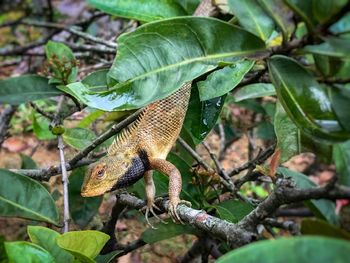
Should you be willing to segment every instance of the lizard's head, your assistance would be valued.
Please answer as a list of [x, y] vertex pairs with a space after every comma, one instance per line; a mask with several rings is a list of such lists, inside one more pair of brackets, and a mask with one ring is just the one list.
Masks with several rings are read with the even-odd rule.
[[81, 194], [82, 196], [87, 197], [97, 196], [116, 189], [126, 187], [134, 183], [141, 178], [146, 170], [148, 165], [148, 158], [142, 155], [137, 155], [132, 158], [128, 158], [123, 153], [123, 156], [108, 156], [101, 158], [99, 162], [93, 165], [89, 170], [86, 176], [82, 187]]

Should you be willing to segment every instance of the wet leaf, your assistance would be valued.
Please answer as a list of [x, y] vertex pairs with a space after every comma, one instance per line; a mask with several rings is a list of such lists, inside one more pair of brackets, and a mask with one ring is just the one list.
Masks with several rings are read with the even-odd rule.
[[82, 197], [80, 193], [82, 184], [84, 180], [84, 177], [87, 171], [87, 166], [74, 169], [69, 178], [69, 186], [68, 184], [70, 214], [75, 223], [81, 227], [79, 228], [84, 228], [91, 221], [93, 217], [98, 211], [98, 209], [101, 203], [103, 198], [102, 196], [96, 197]]
[[284, 56], [276, 55], [269, 60], [269, 70], [272, 81], [276, 89], [278, 99], [289, 116], [297, 126], [301, 130], [310, 137], [325, 142], [344, 141], [350, 137], [350, 133], [344, 130], [341, 126], [332, 108], [328, 93], [327, 87], [318, 84], [314, 77], [310, 74], [294, 60]]
[[[219, 62], [226, 61], [231, 62], [237, 59], [264, 49], [264, 43], [257, 37], [228, 23], [213, 18], [195, 17], [184, 17], [159, 21], [143, 25], [133, 32], [121, 35], [118, 39], [119, 46], [117, 56], [109, 73], [109, 85], [114, 85], [107, 91], [93, 94], [90, 89], [81, 83], [74, 83], [67, 86], [69, 93], [89, 106], [107, 111], [132, 109], [142, 107], [152, 102], [166, 97], [178, 89], [185, 83], [217, 67]], [[217, 39], [221, 39], [220, 44], [211, 40], [214, 35]]]
[[240, 60], [233, 63], [233, 65], [225, 67], [212, 73], [208, 75], [205, 81], [201, 81], [197, 83], [200, 99], [201, 101], [208, 100], [214, 98], [219, 97], [227, 93], [233, 89], [241, 82], [244, 77], [246, 73], [248, 73], [253, 66], [255, 61], [247, 60]]
[[39, 246], [28, 242], [22, 241], [18, 241], [16, 242], [5, 242], [5, 247], [8, 257], [8, 262], [15, 263], [41, 262], [50, 263], [54, 263], [56, 262], [52, 255], [50, 253]]
[[[59, 215], [53, 199], [44, 187], [39, 183], [30, 178], [4, 169], [0, 169], [0, 216], [17, 217], [47, 222], [53, 224], [58, 225]], [[35, 198], [33, 198], [33, 193], [35, 193]]]
[[48, 84], [48, 79], [37, 75], [21, 75], [23, 76], [9, 78], [0, 80], [0, 103], [6, 103], [16, 105], [28, 102], [51, 97], [58, 96], [63, 93], [54, 86]]
[[68, 263], [73, 262], [74, 259], [73, 256], [61, 248], [56, 244], [56, 238], [60, 236], [60, 234], [55, 231], [45, 227], [37, 226], [28, 226], [27, 230], [30, 240], [35, 244], [43, 248], [51, 254], [55, 259], [58, 263], [62, 262]]
[[139, 1], [125, 0], [116, 0], [112, 1], [108, 0], [87, 0], [88, 3], [94, 7], [102, 11], [115, 16], [120, 17], [148, 22], [161, 19], [168, 18], [176, 16], [182, 16], [190, 14], [179, 4], [175, 1], [153, 0], [143, 0]]
[[235, 102], [237, 102], [248, 99], [258, 98], [266, 96], [271, 96], [276, 94], [275, 89], [273, 85], [268, 83], [254, 83], [256, 84], [252, 84], [241, 87], [238, 91], [234, 93], [234, 98]]
[[331, 95], [331, 97], [332, 107], [339, 121], [343, 128], [350, 132], [350, 113], [349, 115], [350, 109], [350, 84], [347, 88], [346, 86], [340, 87], [332, 87], [330, 91]]
[[269, 38], [274, 28], [274, 23], [272, 19], [267, 15], [263, 9], [258, 3], [257, 1], [253, 0], [247, 0], [243, 1], [237, 0], [228, 0], [229, 12], [235, 15], [239, 21], [240, 25], [252, 33], [256, 35], [265, 41]]
[[233, 262], [248, 263], [260, 262], [262, 258], [265, 263], [275, 263], [286, 262], [286, 255], [288, 255], [288, 263], [325, 263], [334, 262], [345, 263], [347, 262], [350, 249], [350, 243], [342, 240], [322, 237], [306, 237], [282, 238], [274, 240], [269, 240], [257, 242], [232, 251], [219, 258], [216, 263], [229, 263]]
[[198, 90], [194, 87], [192, 90], [189, 105], [184, 122], [183, 130], [186, 130], [190, 135], [192, 139], [195, 144], [199, 144], [203, 140], [216, 124], [218, 118], [224, 103], [226, 95], [224, 96], [201, 102], [199, 98]]
[[[325, 220], [333, 224], [337, 224], [338, 218], [335, 212], [335, 204], [329, 200], [323, 199], [317, 200], [309, 200], [304, 202], [314, 213], [318, 218]], [[293, 178], [294, 182], [295, 182], [297, 187], [301, 189], [307, 189], [312, 188], [318, 186], [313, 182], [304, 174], [292, 171], [286, 168], [279, 168], [277, 172], [284, 176]]]

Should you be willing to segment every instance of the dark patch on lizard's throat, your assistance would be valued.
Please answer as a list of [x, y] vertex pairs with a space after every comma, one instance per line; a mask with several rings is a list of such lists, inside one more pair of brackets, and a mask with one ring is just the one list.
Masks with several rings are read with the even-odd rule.
[[142, 178], [144, 174], [149, 168], [150, 164], [149, 165], [149, 160], [146, 152], [145, 151], [141, 151], [132, 159], [132, 163], [131, 166], [127, 171], [118, 181], [113, 187], [111, 190], [112, 191], [120, 188], [124, 188], [130, 186], [135, 183], [140, 179]]

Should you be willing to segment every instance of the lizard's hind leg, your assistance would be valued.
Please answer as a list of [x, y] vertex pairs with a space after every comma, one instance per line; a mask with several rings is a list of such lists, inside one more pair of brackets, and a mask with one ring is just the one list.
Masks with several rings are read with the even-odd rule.
[[180, 200], [180, 195], [182, 187], [182, 180], [181, 175], [178, 169], [171, 163], [165, 160], [161, 159], [152, 158], [148, 161], [150, 161], [150, 168], [161, 172], [165, 174], [169, 177], [169, 199], [168, 212], [172, 218], [174, 222], [179, 222], [184, 224], [177, 212], [177, 207], [179, 204], [183, 204], [191, 206], [191, 203], [185, 200]]

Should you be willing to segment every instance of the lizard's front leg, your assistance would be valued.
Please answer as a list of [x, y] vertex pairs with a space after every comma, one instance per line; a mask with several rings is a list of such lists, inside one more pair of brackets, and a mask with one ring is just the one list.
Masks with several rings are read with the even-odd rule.
[[144, 175], [145, 184], [145, 188], [147, 203], [146, 207], [144, 208], [145, 210], [145, 216], [147, 224], [152, 228], [154, 228], [152, 224], [150, 223], [148, 218], [149, 214], [150, 213], [162, 222], [164, 222], [162, 219], [157, 216], [153, 209], [155, 208], [159, 210], [161, 210], [155, 204], [155, 187], [153, 179], [153, 171], [149, 170], [150, 171], [146, 171]]
[[148, 161], [150, 161], [150, 167], [152, 170], [156, 170], [161, 172], [165, 174], [169, 177], [169, 202], [168, 211], [173, 220], [178, 222], [183, 223], [177, 212], [177, 206], [182, 203], [191, 206], [191, 203], [185, 200], [180, 200], [180, 194], [182, 187], [182, 180], [181, 175], [178, 169], [171, 163], [165, 160], [161, 159], [152, 158]]

